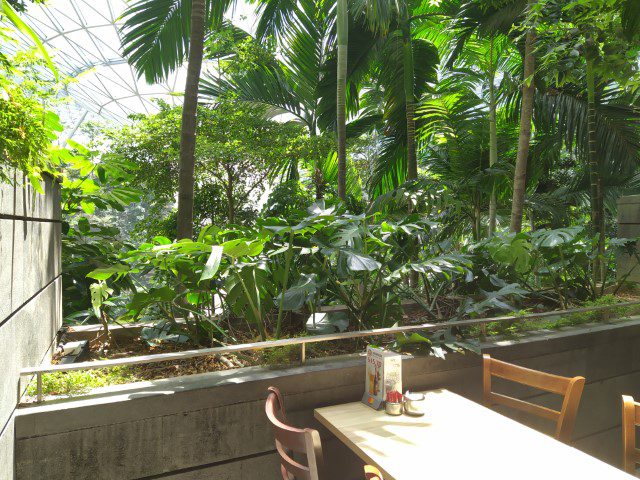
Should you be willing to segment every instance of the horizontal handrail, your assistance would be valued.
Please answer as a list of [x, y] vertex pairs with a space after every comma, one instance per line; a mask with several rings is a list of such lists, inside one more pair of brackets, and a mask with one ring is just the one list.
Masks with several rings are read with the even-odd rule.
[[121, 366], [153, 363], [187, 359], [213, 355], [259, 350], [295, 345], [302, 345], [302, 363], [305, 359], [305, 348], [307, 344], [375, 336], [381, 336], [418, 331], [435, 331], [453, 327], [465, 327], [496, 322], [512, 323], [528, 320], [545, 318], [571, 314], [592, 312], [617, 308], [623, 308], [640, 305], [640, 301], [634, 301], [610, 305], [605, 305], [519, 315], [448, 321], [444, 322], [354, 331], [348, 332], [282, 339], [209, 348], [187, 350], [178, 352], [144, 355], [125, 358], [89, 361], [67, 364], [60, 364], [23, 368], [20, 372], [20, 376], [29, 376], [36, 375], [38, 383], [38, 401], [42, 400], [41, 383], [41, 376], [46, 373], [63, 372], [82, 370], [88, 370]]

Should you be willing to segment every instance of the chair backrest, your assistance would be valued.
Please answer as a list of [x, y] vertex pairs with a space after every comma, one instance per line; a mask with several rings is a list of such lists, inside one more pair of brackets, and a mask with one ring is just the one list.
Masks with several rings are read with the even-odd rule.
[[368, 480], [383, 480], [382, 474], [381, 473], [376, 467], [369, 465], [365, 465], [364, 467], [365, 475], [365, 479]]
[[640, 403], [636, 403], [631, 396], [622, 395], [622, 424], [623, 446], [623, 469], [629, 473], [634, 474], [636, 469], [636, 464], [640, 462], [640, 450], [636, 448], [636, 426], [640, 426]]
[[[569, 442], [574, 428], [576, 416], [585, 381], [584, 377], [578, 376], [572, 378], [559, 376], [522, 367], [494, 359], [485, 354], [483, 358], [483, 382], [484, 400], [486, 407], [498, 404], [526, 412], [556, 422], [555, 438], [564, 442]], [[491, 377], [497, 377], [543, 390], [564, 396], [560, 412], [555, 410], [491, 391]]]
[[[275, 439], [276, 449], [280, 457], [282, 480], [322, 480], [323, 465], [321, 443], [319, 433], [312, 429], [299, 429], [287, 425], [286, 415], [281, 393], [276, 387], [268, 387], [269, 392], [266, 402], [265, 411], [273, 429]], [[306, 465], [298, 462], [292, 457], [293, 453], [306, 455]]]

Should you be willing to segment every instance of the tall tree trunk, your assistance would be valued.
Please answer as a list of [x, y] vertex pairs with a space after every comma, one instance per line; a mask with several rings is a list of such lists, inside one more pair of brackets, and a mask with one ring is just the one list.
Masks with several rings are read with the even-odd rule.
[[[586, 75], [588, 106], [587, 117], [588, 125], [588, 155], [590, 186], [591, 222], [593, 231], [599, 236], [598, 243], [598, 256], [594, 261], [593, 267], [594, 279], [604, 281], [604, 272], [602, 260], [604, 253], [605, 226], [604, 223], [604, 208], [601, 173], [602, 169], [600, 160], [597, 153], [596, 126], [595, 74], [594, 69], [593, 58], [588, 50], [586, 56]], [[587, 43], [587, 50], [593, 47], [593, 40], [588, 36]]]
[[[322, 200], [324, 197], [324, 193], [326, 188], [326, 184], [323, 173], [318, 164], [317, 158], [314, 158], [312, 181], [314, 187], [316, 200]], [[314, 120], [309, 127], [309, 136], [314, 139], [317, 135], [315, 124]]]
[[[524, 70], [522, 92], [522, 98], [518, 149], [514, 174], [512, 206], [510, 228], [511, 232], [521, 232], [526, 186], [526, 175], [528, 156], [530, 147], [535, 86], [534, 84], [535, 62], [534, 46], [536, 37], [536, 30], [531, 26], [527, 33], [525, 43]], [[529, 0], [529, 10], [532, 6], [535, 0]]]
[[403, 65], [405, 101], [406, 124], [407, 130], [406, 134], [407, 154], [407, 179], [417, 179], [417, 153], [415, 133], [416, 132], [415, 121], [415, 99], [414, 76], [414, 63], [409, 19], [407, 17], [403, 22], [402, 32], [403, 36], [403, 54], [404, 60]]
[[225, 193], [227, 197], [228, 207], [228, 216], [227, 223], [232, 225], [235, 221], [235, 207], [233, 195], [234, 182], [233, 173], [233, 167], [225, 163], [225, 168], [227, 176], [227, 181], [225, 185]]
[[[496, 108], [495, 77], [496, 68], [494, 62], [494, 35], [490, 36], [490, 60], [489, 83], [489, 159], [490, 168], [494, 166], [498, 158], [498, 146], [497, 131]], [[495, 182], [492, 182], [492, 185], [489, 208], [489, 217], [488, 236], [491, 237], [495, 233], [496, 227], [496, 216], [497, 204], [495, 188]]]
[[178, 209], [177, 220], [177, 239], [193, 238], [194, 179], [196, 132], [196, 122], [199, 82], [203, 56], [205, 17], [206, 10], [205, 6], [206, 0], [192, 0], [191, 23], [188, 65], [182, 116], [180, 154]]
[[473, 235], [475, 241], [479, 241], [481, 238], [481, 210], [480, 195], [478, 195], [478, 199], [474, 199], [474, 207], [473, 214], [474, 218]]
[[348, 51], [348, 9], [347, 0], [337, 0], [337, 129], [338, 151], [338, 195], [342, 200], [346, 200], [346, 86]]

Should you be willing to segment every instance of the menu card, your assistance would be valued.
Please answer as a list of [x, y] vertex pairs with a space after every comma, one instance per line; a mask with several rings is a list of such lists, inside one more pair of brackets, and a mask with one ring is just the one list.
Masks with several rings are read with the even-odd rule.
[[362, 399], [363, 403], [377, 410], [383, 407], [388, 392], [394, 391], [398, 392], [402, 392], [402, 386], [401, 355], [381, 348], [367, 346], [365, 377], [365, 392]]

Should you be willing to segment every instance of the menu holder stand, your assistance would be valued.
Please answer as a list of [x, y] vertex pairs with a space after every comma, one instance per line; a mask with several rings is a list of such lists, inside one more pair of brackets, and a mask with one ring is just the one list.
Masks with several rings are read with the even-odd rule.
[[387, 393], [393, 391], [402, 392], [402, 355], [380, 348], [367, 346], [365, 377], [365, 392], [361, 401], [366, 405], [377, 410], [383, 408]]

